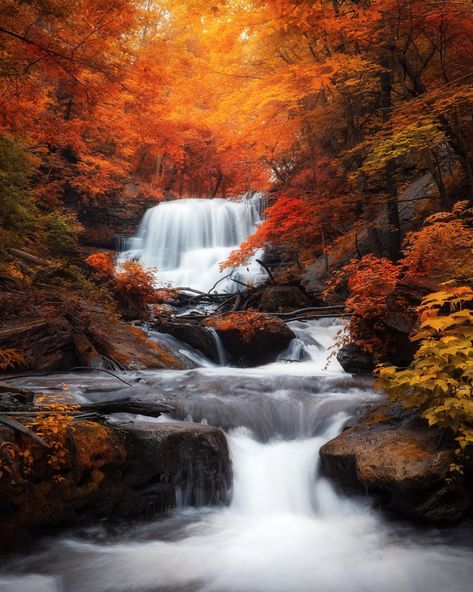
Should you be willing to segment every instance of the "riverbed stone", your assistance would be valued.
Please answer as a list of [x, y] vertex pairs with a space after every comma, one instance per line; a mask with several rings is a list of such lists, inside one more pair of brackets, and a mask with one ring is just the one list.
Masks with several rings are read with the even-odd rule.
[[354, 343], [350, 343], [341, 347], [338, 351], [336, 356], [337, 360], [345, 372], [352, 374], [371, 374], [376, 366], [375, 361], [372, 355], [362, 349]]
[[286, 323], [272, 315], [250, 311], [227, 313], [208, 317], [202, 325], [216, 329], [231, 363], [239, 366], [248, 367], [266, 364], [275, 360], [289, 345], [296, 336]]
[[439, 524], [452, 522], [465, 516], [472, 504], [472, 492], [464, 475], [451, 471], [451, 464], [458, 462], [455, 452], [455, 443], [438, 430], [432, 429], [420, 418], [406, 417], [404, 413], [394, 413], [388, 408], [377, 411], [324, 445], [320, 451], [322, 473], [331, 480], [345, 493], [356, 493], [374, 497], [382, 507], [406, 517], [429, 523]]
[[231, 468], [227, 442], [222, 430], [209, 426], [184, 422], [167, 423], [149, 420], [110, 425], [87, 421], [74, 422], [60, 437], [64, 455], [52, 462], [51, 451], [33, 442], [26, 436], [6, 427], [0, 427], [0, 449], [2, 456], [2, 469], [0, 475], [0, 548], [9, 548], [24, 541], [38, 528], [80, 525], [100, 519], [138, 518], [165, 511], [181, 503], [197, 506], [209, 504], [224, 503], [231, 480]]
[[219, 356], [214, 337], [209, 330], [209, 329], [199, 324], [186, 322], [172, 321], [162, 318], [157, 320], [154, 326], [156, 330], [168, 334], [198, 350], [213, 362], [219, 363]]
[[140, 421], [122, 426], [124, 432], [127, 457], [124, 479], [126, 483], [125, 493], [119, 505], [119, 512], [126, 515], [146, 514], [165, 511], [177, 505], [187, 505], [196, 506], [213, 505], [225, 502], [231, 479], [228, 445], [224, 434], [220, 429], [207, 425], [184, 422], [161, 423]]

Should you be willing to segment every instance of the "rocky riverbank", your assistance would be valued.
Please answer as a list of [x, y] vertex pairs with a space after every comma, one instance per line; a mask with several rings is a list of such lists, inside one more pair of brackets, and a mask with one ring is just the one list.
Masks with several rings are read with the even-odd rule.
[[26, 543], [38, 529], [79, 525], [105, 519], [140, 518], [167, 511], [177, 505], [204, 506], [225, 503], [231, 480], [231, 469], [227, 443], [223, 432], [214, 427], [186, 422], [159, 422], [151, 420], [101, 424], [96, 421], [79, 420], [71, 422], [63, 436], [58, 436], [60, 444], [52, 450], [33, 442], [28, 436], [6, 426], [0, 427], [0, 448], [2, 456], [2, 471], [0, 477], [0, 541], [4, 551]]
[[320, 451], [322, 473], [327, 477], [344, 493], [368, 496], [374, 499], [379, 506], [396, 515], [431, 524], [450, 524], [471, 514], [473, 503], [473, 466], [466, 453], [466, 463], [462, 472], [455, 468], [458, 463], [457, 444], [448, 432], [429, 428], [427, 422], [409, 412], [403, 411], [397, 406], [382, 404], [379, 408], [323, 446]]

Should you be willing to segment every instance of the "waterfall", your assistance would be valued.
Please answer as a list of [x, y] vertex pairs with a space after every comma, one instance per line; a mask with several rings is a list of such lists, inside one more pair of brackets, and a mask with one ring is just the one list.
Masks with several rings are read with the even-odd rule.
[[[128, 241], [127, 248], [119, 257], [119, 264], [127, 260], [136, 259], [144, 266], [155, 270], [158, 284], [164, 286], [170, 283], [177, 287], [188, 287], [208, 292], [218, 281], [217, 291], [238, 291], [238, 284], [225, 277], [231, 270], [220, 271], [219, 264], [227, 259], [230, 253], [255, 231], [262, 220], [262, 215], [265, 205], [265, 200], [261, 193], [250, 193], [237, 200], [192, 198], [160, 203], [146, 212], [136, 236]], [[265, 275], [254, 260], [243, 267], [234, 270], [232, 277], [250, 283], [255, 283]]]

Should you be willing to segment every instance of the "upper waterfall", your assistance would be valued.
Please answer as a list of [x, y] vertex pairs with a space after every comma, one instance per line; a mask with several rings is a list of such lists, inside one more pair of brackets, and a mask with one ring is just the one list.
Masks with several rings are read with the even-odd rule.
[[[188, 198], [160, 203], [146, 212], [135, 237], [127, 241], [127, 249], [119, 256], [119, 263], [136, 258], [144, 267], [156, 269], [157, 279], [160, 285], [172, 284], [177, 287], [187, 287], [208, 291], [230, 271], [219, 271], [219, 264], [227, 259], [230, 253], [255, 231], [262, 218], [265, 202], [263, 195], [259, 193], [249, 193], [237, 200], [223, 199]], [[231, 277], [253, 283], [263, 275], [257, 262], [250, 262], [243, 268], [235, 269]], [[218, 284], [218, 291], [236, 291], [239, 285], [227, 278]]]

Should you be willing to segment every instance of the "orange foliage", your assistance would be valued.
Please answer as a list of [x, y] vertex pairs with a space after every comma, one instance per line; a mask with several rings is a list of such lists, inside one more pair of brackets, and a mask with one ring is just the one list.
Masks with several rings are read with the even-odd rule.
[[296, 197], [281, 197], [265, 210], [264, 214], [266, 218], [253, 235], [243, 242], [239, 249], [231, 253], [227, 261], [222, 264], [221, 268], [234, 267], [244, 264], [258, 249], [270, 246], [282, 247], [290, 255], [303, 259], [308, 255], [313, 258], [315, 248], [320, 246], [320, 242], [318, 210], [315, 204], [305, 199]]
[[89, 267], [93, 270], [95, 278], [100, 281], [101, 280], [107, 280], [112, 278], [115, 271], [115, 267], [113, 259], [110, 253], [104, 252], [97, 252], [88, 256], [85, 261]]
[[228, 313], [208, 318], [204, 323], [214, 328], [218, 331], [224, 332], [229, 331], [235, 331], [240, 335], [243, 341], [247, 343], [251, 342], [253, 338], [261, 332], [277, 332], [284, 323], [275, 317], [257, 312], [249, 311], [240, 312]]
[[368, 255], [359, 260], [353, 260], [336, 274], [330, 284], [328, 290], [330, 291], [338, 287], [344, 282], [348, 282], [349, 295], [345, 304], [345, 311], [351, 315], [348, 322], [349, 335], [347, 339], [359, 346], [364, 350], [377, 356], [383, 352], [384, 348], [383, 334], [386, 330], [383, 320], [388, 310], [388, 299], [393, 293], [397, 285], [401, 269], [395, 264], [384, 258], [378, 258], [372, 255]]
[[0, 348], [0, 371], [15, 368], [25, 368], [27, 364], [24, 354], [20, 351], [12, 348]]
[[438, 286], [442, 281], [455, 279], [461, 282], [473, 280], [472, 260], [473, 256], [473, 209], [467, 207], [466, 202], [458, 202], [452, 212], [440, 212], [428, 218], [425, 222], [425, 226], [417, 232], [410, 233], [406, 238], [404, 256], [401, 262], [405, 269], [405, 278], [410, 281], [419, 281], [426, 279]]
[[154, 303], [156, 291], [154, 285], [155, 279], [152, 271], [144, 269], [140, 264], [129, 261], [122, 264], [120, 271], [116, 275], [114, 283], [114, 292], [118, 298], [124, 297], [134, 302], [138, 307], [141, 306], [145, 307], [148, 303]]
[[[79, 209], [81, 200], [105, 200], [131, 185], [156, 198], [191, 195], [228, 196], [250, 189], [275, 189], [264, 223], [223, 266], [232, 267], [243, 263], [259, 248], [271, 247], [284, 259], [302, 266], [330, 250], [340, 261], [353, 251], [359, 235], [400, 228], [399, 213], [395, 197], [409, 177], [430, 171], [443, 207], [451, 207], [454, 196], [447, 194], [448, 181], [461, 170], [460, 181], [473, 192], [473, 150], [471, 57], [473, 50], [473, 13], [464, 1], [431, 3], [418, 0], [374, 0], [367, 2], [284, 0], [210, 3], [199, 0], [163, 0], [159, 3], [128, 0], [42, 0], [35, 2], [5, 2], [0, 8], [0, 53], [4, 67], [0, 73], [0, 135], [17, 140], [31, 157], [31, 175], [41, 212], [64, 206]], [[463, 256], [471, 247], [471, 223], [466, 220], [465, 212], [430, 219], [423, 233], [409, 236], [402, 271], [410, 279], [430, 275], [441, 281], [460, 271], [464, 280], [469, 272]], [[142, 302], [153, 300], [152, 278], [143, 270], [125, 266], [114, 282], [119, 293]], [[113, 263], [105, 253], [95, 253], [86, 259], [99, 282], [113, 279]], [[391, 259], [399, 258], [398, 239], [388, 250]], [[365, 280], [376, 286], [377, 263]], [[366, 294], [368, 314], [372, 314], [372, 294]]]

